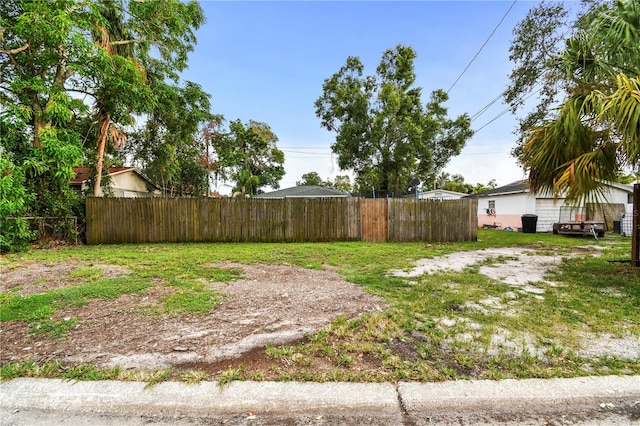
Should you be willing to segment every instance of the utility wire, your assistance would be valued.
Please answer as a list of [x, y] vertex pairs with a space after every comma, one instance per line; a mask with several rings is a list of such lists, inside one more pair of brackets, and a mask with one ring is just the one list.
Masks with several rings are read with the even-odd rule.
[[483, 44], [475, 55], [453, 83], [446, 93], [448, 94], [453, 88], [465, 73], [479, 55], [483, 49], [487, 44], [514, 6], [518, 0], [514, 0], [509, 8], [500, 20]]
[[479, 128], [475, 130], [474, 129], [474, 133], [478, 133], [479, 131], [483, 129], [496, 120], [505, 114], [509, 111], [509, 108], [507, 108], [501, 112], [496, 116], [492, 119]]
[[285, 152], [293, 153], [297, 154], [301, 154], [312, 155], [310, 154], [317, 155], [331, 155], [331, 153], [329, 152], [320, 152], [302, 151], [290, 150], [285, 148], [281, 148], [282, 151]]
[[329, 148], [329, 146], [317, 145], [313, 146], [281, 146], [278, 148], [285, 149], [321, 149], [323, 150]]
[[[486, 105], [480, 110], [471, 116], [471, 123], [477, 119], [489, 109], [503, 94], [501, 93], [495, 98]], [[496, 116], [479, 128], [474, 131], [477, 132], [483, 129], [506, 113], [510, 109], [508, 108], [501, 112]], [[564, 38], [573, 28], [579, 24], [581, 20], [585, 18], [586, 14], [584, 14], [577, 20], [573, 27], [569, 25], [562, 34], [561, 38]], [[542, 90], [540, 86], [538, 89], [532, 92], [522, 100], [526, 100], [528, 99]], [[515, 4], [515, 0], [513, 6]]]
[[[510, 107], [507, 107], [496, 116], [479, 128], [473, 131], [476, 133], [483, 129], [496, 120], [505, 114], [510, 110]], [[542, 88], [538, 88], [537, 90], [533, 92], [523, 99], [524, 102], [542, 90]], [[492, 101], [492, 103], [494, 102], [496, 101]]]
[[479, 118], [482, 114], [483, 114], [496, 102], [503, 96], [503, 93], [500, 93], [492, 100], [480, 110], [474, 114], [470, 117], [471, 121], [472, 122]]
[[[497, 96], [481, 109], [477, 112], [471, 116], [471, 123], [477, 119], [489, 109], [503, 94], [502, 93]], [[496, 120], [505, 114], [510, 109], [508, 108], [501, 112], [482, 126], [475, 130], [476, 133], [483, 129]], [[573, 26], [569, 26], [563, 33], [561, 37], [563, 38], [587, 16], [587, 12], [581, 16], [579, 18]], [[523, 100], [524, 101], [530, 98], [542, 90], [542, 87], [541, 87], [527, 95]], [[515, 0], [507, 12], [507, 15], [513, 6], [517, 0]], [[459, 80], [462, 75], [461, 75], [456, 82]], [[452, 85], [449, 91], [454, 86]], [[634, 7], [637, 5], [634, 3]]]

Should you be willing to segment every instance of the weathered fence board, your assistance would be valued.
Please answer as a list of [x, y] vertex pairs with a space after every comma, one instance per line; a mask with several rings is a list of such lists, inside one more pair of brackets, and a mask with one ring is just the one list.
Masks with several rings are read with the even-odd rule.
[[182, 242], [297, 242], [362, 240], [374, 242], [383, 241], [465, 241], [477, 239], [476, 199], [451, 200], [377, 199], [342, 198], [324, 199], [235, 199], [157, 198], [89, 198], [86, 202], [86, 231], [88, 244]]
[[388, 199], [361, 199], [360, 208], [361, 206], [361, 229], [362, 227], [361, 238], [363, 241], [376, 242], [387, 241], [388, 237]]
[[472, 240], [477, 239], [477, 226], [471, 222], [476, 219], [477, 207], [469, 200], [419, 200], [389, 199], [389, 228], [388, 241], [427, 241], [442, 242]]

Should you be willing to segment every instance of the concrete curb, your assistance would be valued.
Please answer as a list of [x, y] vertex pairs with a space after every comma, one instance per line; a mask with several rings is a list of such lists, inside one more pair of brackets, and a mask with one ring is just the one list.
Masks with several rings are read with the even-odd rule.
[[166, 382], [150, 387], [144, 383], [107, 381], [85, 382], [64, 381], [57, 379], [38, 379], [20, 378], [0, 383], [0, 412], [7, 413], [31, 410], [64, 413], [87, 413], [125, 418], [129, 416], [161, 418], [189, 417], [194, 418], [228, 414], [251, 413], [278, 416], [320, 413], [347, 416], [365, 415], [384, 420], [377, 424], [423, 424], [438, 418], [439, 413], [474, 416], [483, 413], [535, 412], [538, 406], [545, 412], [560, 411], [569, 407], [581, 407], [590, 412], [606, 407], [629, 407], [640, 416], [640, 376], [607, 376], [544, 380], [540, 379], [492, 381], [457, 381], [437, 383], [402, 382], [395, 386], [390, 383], [310, 383], [288, 382], [233, 382], [221, 389], [216, 382], [204, 382], [193, 384]]
[[588, 404], [613, 403], [621, 400], [640, 399], [640, 376], [605, 376], [601, 377], [584, 377], [564, 379], [539, 379], [488, 381], [457, 381], [437, 383], [399, 383], [398, 391], [408, 411], [419, 411], [427, 408], [431, 409], [446, 410], [459, 405], [463, 399], [465, 407], [493, 406], [495, 408], [506, 407], [510, 408], [520, 405], [534, 406], [538, 405], [551, 406], [575, 403]]
[[383, 416], [400, 414], [395, 386], [389, 383], [309, 383], [287, 382], [233, 382], [221, 388], [216, 382], [203, 382], [196, 384], [187, 384], [176, 382], [164, 382], [154, 386], [145, 388], [146, 384], [138, 382], [96, 381], [71, 382], [54, 379], [26, 379], [22, 378], [0, 383], [1, 407], [9, 409], [29, 409], [74, 412], [86, 412], [116, 415], [133, 412], [141, 416], [165, 416], [204, 415], [246, 412], [273, 414], [284, 414], [294, 412], [310, 412], [326, 409], [365, 412]]

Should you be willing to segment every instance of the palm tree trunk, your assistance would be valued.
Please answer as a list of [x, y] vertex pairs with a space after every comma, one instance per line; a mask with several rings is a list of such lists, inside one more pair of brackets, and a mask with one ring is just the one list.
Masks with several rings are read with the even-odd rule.
[[100, 194], [100, 191], [104, 158], [104, 153], [106, 145], [107, 133], [110, 122], [110, 116], [107, 112], [107, 114], [101, 114], [101, 120], [100, 135], [99, 139], [97, 152], [96, 171], [96, 178], [94, 183], [93, 196], [97, 198]]

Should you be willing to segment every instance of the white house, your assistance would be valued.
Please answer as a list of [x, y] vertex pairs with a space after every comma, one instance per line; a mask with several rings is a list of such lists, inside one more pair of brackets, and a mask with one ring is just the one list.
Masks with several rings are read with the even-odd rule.
[[614, 183], [605, 183], [604, 198], [597, 200], [601, 207], [594, 218], [587, 218], [583, 209], [578, 209], [569, 205], [563, 197], [553, 198], [552, 194], [535, 194], [530, 191], [526, 180], [520, 180], [501, 187], [496, 188], [470, 196], [478, 198], [478, 226], [498, 227], [518, 229], [522, 227], [522, 216], [526, 214], [537, 215], [536, 232], [551, 232], [553, 224], [559, 221], [578, 220], [606, 220], [611, 230], [613, 221], [619, 220], [624, 213], [631, 214], [633, 206], [633, 186]]
[[[159, 196], [160, 192], [159, 188], [140, 172], [132, 167], [110, 167], [108, 175], [111, 181], [109, 189], [113, 196], [130, 198], [137, 197], [146, 197]], [[86, 167], [73, 168], [76, 175], [70, 182], [70, 186], [80, 192], [88, 191], [88, 180], [90, 176], [90, 170]], [[100, 189], [100, 196], [104, 195], [102, 186]]]

